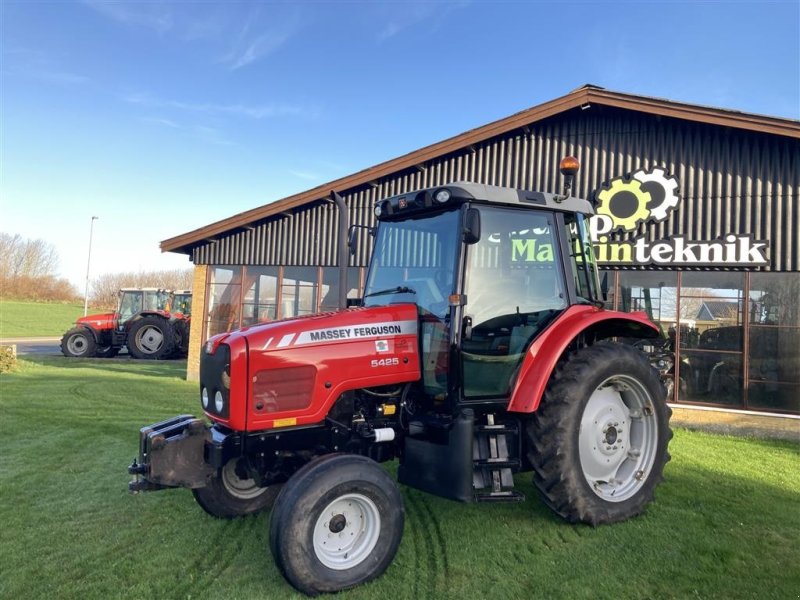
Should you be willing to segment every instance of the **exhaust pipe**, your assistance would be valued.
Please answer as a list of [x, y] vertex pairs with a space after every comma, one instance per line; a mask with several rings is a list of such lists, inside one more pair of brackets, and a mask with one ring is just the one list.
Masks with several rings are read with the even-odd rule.
[[337, 206], [339, 213], [338, 242], [339, 291], [338, 302], [339, 310], [347, 308], [347, 270], [349, 261], [348, 242], [349, 222], [346, 204], [343, 199], [337, 192], [332, 190], [331, 195], [332, 200]]

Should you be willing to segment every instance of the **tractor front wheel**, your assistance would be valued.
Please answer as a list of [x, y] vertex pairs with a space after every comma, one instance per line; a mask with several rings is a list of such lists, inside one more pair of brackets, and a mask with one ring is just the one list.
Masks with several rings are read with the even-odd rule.
[[607, 342], [600, 342], [575, 352], [557, 368], [549, 384], [541, 405], [527, 426], [529, 459], [534, 467], [534, 483], [546, 504], [560, 516], [571, 522], [584, 522], [594, 525], [622, 521], [641, 513], [652, 499], [669, 457], [667, 444], [672, 435], [669, 425], [670, 410], [665, 401], [665, 391], [658, 374], [641, 352], [633, 347]]
[[66, 332], [62, 338], [60, 346], [63, 354], [67, 357], [79, 357], [81, 358], [94, 357], [96, 349], [96, 342], [91, 331], [84, 327], [75, 327]]
[[134, 358], [158, 360], [168, 358], [172, 353], [174, 346], [174, 334], [171, 323], [166, 319], [156, 316], [146, 316], [134, 322], [131, 326], [128, 334], [127, 343], [128, 351]]
[[313, 460], [294, 474], [278, 496], [272, 515], [270, 530], [270, 547], [277, 566], [289, 583], [307, 595], [340, 591], [371, 580], [382, 574], [393, 560], [401, 540], [404, 523], [404, 508], [398, 486], [380, 465], [368, 458], [359, 455], [331, 454]]
[[237, 460], [230, 460], [225, 466], [218, 470], [205, 487], [192, 490], [195, 499], [204, 511], [217, 518], [230, 519], [259, 512], [265, 509], [271, 508], [282, 485], [272, 485], [265, 487], [258, 486], [254, 480], [247, 477], [245, 473], [237, 473]]

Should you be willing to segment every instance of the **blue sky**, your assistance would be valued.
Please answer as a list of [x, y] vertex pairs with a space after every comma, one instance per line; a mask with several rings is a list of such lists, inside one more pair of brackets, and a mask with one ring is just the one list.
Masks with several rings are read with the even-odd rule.
[[111, 271], [191, 266], [185, 256], [159, 253], [159, 241], [345, 175], [556, 97], [589, 82], [616, 90], [800, 119], [800, 1], [761, 2], [365, 2], [60, 2], [4, 0], [0, 6], [2, 154], [0, 230], [50, 240], [60, 253], [62, 275], [81, 285], [85, 274], [90, 216], [101, 217], [95, 224], [92, 276]]

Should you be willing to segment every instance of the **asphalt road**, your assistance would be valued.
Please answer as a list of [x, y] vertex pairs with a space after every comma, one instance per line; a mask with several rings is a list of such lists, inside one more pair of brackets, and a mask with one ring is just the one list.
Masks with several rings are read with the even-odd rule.
[[34, 338], [6, 338], [0, 339], [0, 345], [10, 345], [17, 344], [17, 355], [26, 355], [30, 354], [41, 355], [61, 355], [60, 346], [60, 338], [56, 337], [49, 338], [43, 337], [38, 337]]
[[[60, 345], [61, 337], [31, 337], [29, 338], [6, 338], [0, 339], [0, 345], [8, 345], [17, 344], [17, 355], [47, 355], [62, 356]], [[117, 358], [126, 358], [129, 356], [125, 350]]]

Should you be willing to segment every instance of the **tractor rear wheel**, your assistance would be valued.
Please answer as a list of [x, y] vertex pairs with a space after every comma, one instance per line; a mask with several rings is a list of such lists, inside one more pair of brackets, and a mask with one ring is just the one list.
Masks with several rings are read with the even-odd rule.
[[277, 566], [289, 583], [302, 592], [309, 595], [343, 590], [371, 580], [382, 574], [393, 560], [401, 541], [404, 523], [404, 508], [398, 486], [382, 467], [370, 459], [360, 455], [330, 454], [313, 460], [295, 473], [285, 485], [276, 502], [270, 525], [270, 547]]
[[230, 519], [259, 512], [272, 507], [282, 485], [272, 485], [265, 487], [259, 487], [255, 481], [237, 473], [237, 460], [229, 460], [224, 467], [220, 468], [205, 487], [192, 490], [195, 499], [204, 511], [217, 518]]
[[143, 317], [132, 324], [128, 333], [127, 342], [128, 351], [134, 358], [158, 360], [168, 358], [174, 349], [174, 334], [171, 323], [166, 319], [162, 317], [152, 315]]
[[94, 357], [96, 349], [96, 342], [91, 331], [84, 327], [76, 327], [67, 331], [62, 338], [60, 346], [63, 354], [68, 357], [82, 357], [80, 358]]
[[584, 522], [593, 525], [622, 521], [641, 513], [652, 499], [669, 457], [667, 444], [672, 435], [669, 425], [670, 409], [666, 404], [664, 387], [645, 355], [633, 347], [607, 342], [601, 342], [575, 352], [559, 366], [551, 379], [540, 407], [528, 424], [528, 457], [534, 468], [533, 481], [547, 506], [569, 522]]

